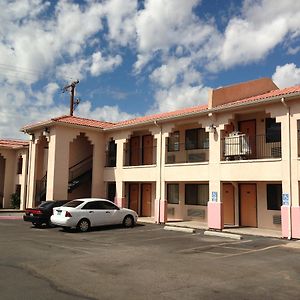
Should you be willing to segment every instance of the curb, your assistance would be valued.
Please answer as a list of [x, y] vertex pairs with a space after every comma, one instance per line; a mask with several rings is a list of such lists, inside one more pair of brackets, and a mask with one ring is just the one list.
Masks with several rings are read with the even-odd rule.
[[170, 226], [166, 226], [165, 225], [164, 230], [175, 231], [190, 233], [195, 233], [195, 229], [191, 228], [182, 227]]
[[205, 230], [204, 235], [209, 236], [215, 236], [220, 237], [229, 238], [237, 240], [241, 240], [242, 238], [242, 236], [241, 235], [228, 233], [215, 231], [206, 231]]

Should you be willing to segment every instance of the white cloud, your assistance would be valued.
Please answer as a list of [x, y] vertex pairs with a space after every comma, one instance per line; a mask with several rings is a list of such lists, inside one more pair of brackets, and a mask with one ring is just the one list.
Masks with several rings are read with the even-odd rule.
[[90, 69], [91, 75], [95, 76], [99, 76], [101, 74], [105, 72], [110, 72], [122, 63], [122, 58], [120, 55], [103, 57], [101, 53], [101, 52], [98, 51], [92, 55], [92, 63], [90, 67]]
[[156, 100], [152, 108], [148, 113], [157, 112], [164, 112], [182, 108], [192, 106], [207, 104], [208, 96], [208, 92], [211, 88], [200, 86], [178, 85], [174, 85], [168, 89], [161, 89], [156, 92], [155, 97]]
[[77, 110], [75, 111], [75, 115], [81, 116], [83, 117], [106, 121], [111, 122], [116, 122], [136, 117], [138, 115], [131, 114], [125, 113], [127, 112], [122, 112], [118, 106], [107, 106], [107, 105], [93, 109], [90, 101], [84, 101], [79, 105]]
[[273, 74], [272, 79], [279, 88], [283, 88], [300, 84], [300, 68], [296, 68], [298, 67], [293, 63], [289, 63], [291, 64], [286, 64], [282, 66], [277, 66], [276, 69], [275, 73]]
[[89, 60], [87, 59], [81, 58], [83, 59], [77, 59], [69, 63], [67, 63], [57, 66], [56, 71], [56, 76], [61, 79], [68, 80], [82, 80], [86, 75], [86, 73], [89, 68]]

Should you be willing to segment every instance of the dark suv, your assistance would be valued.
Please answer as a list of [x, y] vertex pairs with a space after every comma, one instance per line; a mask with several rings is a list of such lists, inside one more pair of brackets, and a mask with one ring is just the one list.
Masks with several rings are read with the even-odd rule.
[[61, 206], [70, 201], [68, 200], [60, 200], [56, 201], [45, 201], [40, 204], [37, 208], [29, 208], [25, 210], [25, 215], [23, 216], [23, 220], [29, 222], [31, 222], [34, 226], [38, 227], [42, 225], [43, 224], [47, 224], [45, 225], [50, 226], [52, 225], [50, 219], [50, 218], [53, 213], [53, 208]]

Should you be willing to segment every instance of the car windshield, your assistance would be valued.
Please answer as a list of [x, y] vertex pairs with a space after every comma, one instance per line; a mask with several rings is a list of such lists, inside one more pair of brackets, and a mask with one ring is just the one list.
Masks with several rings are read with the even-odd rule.
[[84, 202], [85, 201], [74, 200], [72, 201], [71, 201], [63, 205], [65, 207], [74, 207], [74, 208], [78, 206]]

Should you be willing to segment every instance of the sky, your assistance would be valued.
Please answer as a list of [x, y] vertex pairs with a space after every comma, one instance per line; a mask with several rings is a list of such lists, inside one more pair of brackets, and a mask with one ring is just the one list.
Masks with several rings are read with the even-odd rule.
[[300, 1], [290, 0], [279, 1], [271, 0], [115, 0], [92, 1], [62, 0], [57, 1], [27, 0], [0, 0], [0, 138], [28, 138], [19, 130], [24, 125], [69, 113], [69, 93], [62, 93], [63, 87], [75, 80], [81, 81], [76, 88], [76, 97], [81, 100], [73, 115], [100, 120], [114, 122], [154, 113], [175, 110], [184, 107], [206, 104], [210, 89], [268, 76], [281, 88], [300, 84]]

